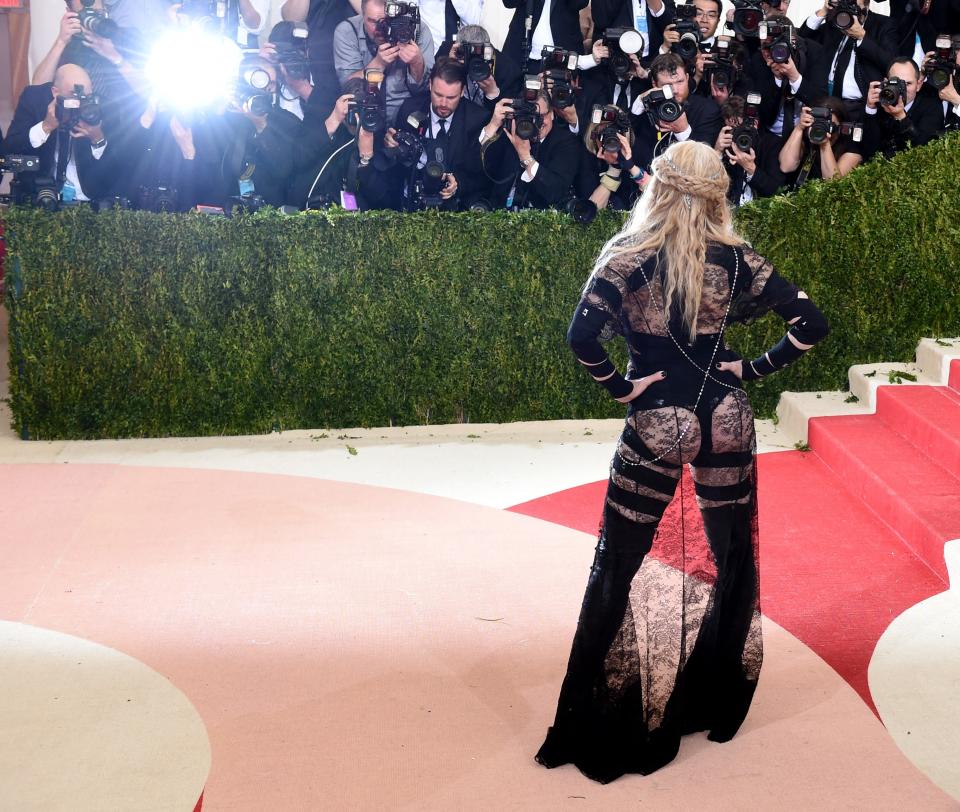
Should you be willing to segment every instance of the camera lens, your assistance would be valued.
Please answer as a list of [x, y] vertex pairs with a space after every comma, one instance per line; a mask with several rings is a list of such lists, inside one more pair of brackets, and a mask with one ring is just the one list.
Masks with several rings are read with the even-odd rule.
[[774, 42], [770, 49], [771, 58], [774, 63], [780, 64], [784, 64], [790, 60], [791, 56], [791, 50], [789, 44], [784, 42]]
[[469, 78], [476, 82], [480, 82], [489, 78], [491, 74], [490, 65], [484, 60], [476, 57], [470, 60], [468, 67], [468, 74]]
[[677, 120], [681, 114], [680, 106], [674, 100], [664, 100], [659, 106], [657, 110], [657, 116], [661, 121], [670, 122]]
[[835, 25], [842, 30], [849, 29], [853, 23], [853, 15], [846, 11], [841, 11], [836, 14], [834, 21]]
[[936, 68], [929, 73], [927, 81], [934, 89], [939, 91], [947, 87], [950, 81], [950, 74], [945, 70], [940, 68]]
[[537, 133], [537, 128], [532, 120], [528, 118], [522, 118], [515, 121], [515, 132], [516, 136], [524, 140], [529, 140]]

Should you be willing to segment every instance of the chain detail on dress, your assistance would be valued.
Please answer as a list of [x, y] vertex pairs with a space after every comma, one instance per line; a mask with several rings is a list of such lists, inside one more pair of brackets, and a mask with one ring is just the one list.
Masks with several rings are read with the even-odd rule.
[[712, 377], [710, 373], [716, 355], [723, 338], [726, 322], [731, 308], [739, 272], [739, 254], [735, 247], [731, 246], [735, 256], [735, 269], [730, 294], [714, 347], [706, 370], [702, 369], [683, 349], [672, 333], [666, 311], [666, 301], [662, 309], [652, 294], [650, 283], [641, 263], [639, 269], [643, 277], [651, 298], [663, 318], [667, 333], [681, 353], [695, 368], [704, 373], [704, 377], [692, 411], [693, 415], [678, 436], [676, 441], [660, 454], [649, 461], [641, 457], [637, 463], [626, 459], [620, 452], [619, 445], [615, 452], [623, 464], [637, 467], [643, 465], [650, 467], [653, 463], [661, 461], [666, 455], [680, 444], [692, 425], [706, 386], [707, 380], [711, 379], [730, 389], [738, 389]]

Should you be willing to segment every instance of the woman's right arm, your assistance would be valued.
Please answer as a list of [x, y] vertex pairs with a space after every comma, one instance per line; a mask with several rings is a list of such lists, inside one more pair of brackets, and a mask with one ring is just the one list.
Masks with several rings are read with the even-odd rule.
[[779, 343], [757, 358], [743, 362], [742, 379], [746, 381], [757, 379], [784, 368], [799, 358], [829, 333], [829, 326], [824, 316], [806, 294], [772, 271], [761, 293], [761, 297], [777, 302], [771, 308], [791, 326]]

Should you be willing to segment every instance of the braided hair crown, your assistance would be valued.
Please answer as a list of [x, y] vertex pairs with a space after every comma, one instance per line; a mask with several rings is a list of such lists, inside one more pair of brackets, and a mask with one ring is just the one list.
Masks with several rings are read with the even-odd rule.
[[716, 152], [706, 145], [695, 142], [682, 142], [671, 147], [665, 154], [658, 157], [652, 162], [653, 173], [661, 184], [674, 190], [682, 195], [687, 206], [691, 205], [690, 197], [703, 198], [710, 202], [719, 204], [724, 201], [729, 184], [729, 179]]

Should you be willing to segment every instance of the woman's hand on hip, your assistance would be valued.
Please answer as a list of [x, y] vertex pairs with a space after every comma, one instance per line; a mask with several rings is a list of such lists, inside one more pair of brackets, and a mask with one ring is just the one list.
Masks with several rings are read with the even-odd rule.
[[738, 379], [742, 380], [743, 370], [743, 361], [740, 360], [729, 362], [724, 361], [716, 363], [716, 368], [720, 371], [733, 373]]
[[616, 398], [617, 402], [628, 403], [644, 392], [649, 386], [666, 378], [666, 374], [663, 370], [650, 375], [637, 379], [631, 381], [633, 388], [632, 392], [625, 396], [620, 398]]

